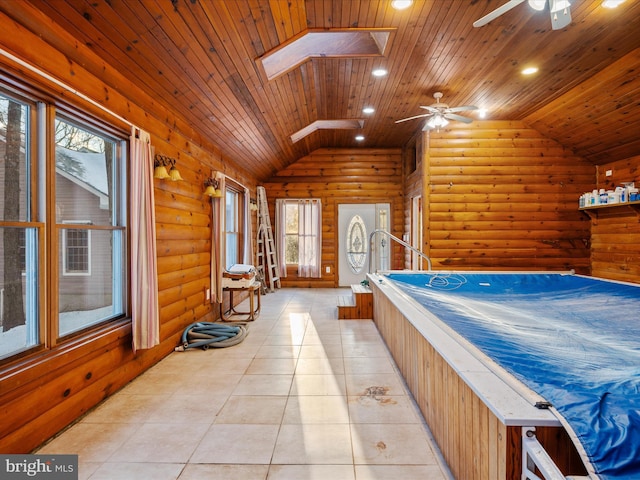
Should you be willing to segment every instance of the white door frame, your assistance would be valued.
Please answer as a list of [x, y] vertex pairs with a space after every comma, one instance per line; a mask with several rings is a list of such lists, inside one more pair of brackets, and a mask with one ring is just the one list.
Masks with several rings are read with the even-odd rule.
[[[375, 229], [383, 228], [388, 231], [390, 227], [390, 203], [338, 203], [337, 256], [336, 262], [338, 286], [347, 286], [358, 283], [366, 279], [366, 275], [369, 271], [369, 260], [373, 259], [372, 269], [388, 269], [389, 261], [390, 242], [388, 238], [380, 235], [376, 236], [372, 253], [368, 253], [371, 248], [369, 240], [370, 235]], [[347, 239], [349, 227], [356, 228], [356, 238], [359, 242], [363, 242], [363, 250], [365, 257], [359, 259], [357, 254], [349, 261], [347, 254]], [[361, 228], [351, 224], [352, 220], [358, 214], [365, 226]], [[353, 264], [357, 264], [358, 271], [353, 270]]]

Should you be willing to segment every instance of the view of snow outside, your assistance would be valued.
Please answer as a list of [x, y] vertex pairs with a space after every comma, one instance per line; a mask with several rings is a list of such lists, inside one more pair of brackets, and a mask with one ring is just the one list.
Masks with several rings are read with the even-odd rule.
[[[79, 328], [83, 328], [89, 325], [97, 323], [110, 316], [113, 310], [113, 306], [109, 305], [98, 309], [84, 311], [62, 312], [59, 319], [61, 332], [72, 332]], [[17, 349], [25, 346], [27, 335], [26, 330], [26, 325], [22, 325], [5, 332], [0, 332], [0, 358], [4, 357], [9, 354], [15, 354]]]

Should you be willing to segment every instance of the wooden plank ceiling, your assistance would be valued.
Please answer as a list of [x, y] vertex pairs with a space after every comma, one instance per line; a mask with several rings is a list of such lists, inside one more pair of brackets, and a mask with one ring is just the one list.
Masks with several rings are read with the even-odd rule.
[[[523, 120], [596, 164], [640, 154], [640, 93], [640, 1], [628, 0], [614, 11], [601, 7], [601, 0], [573, 0], [571, 26], [554, 32], [548, 10], [539, 13], [522, 3], [484, 27], [474, 28], [471, 24], [507, 0], [416, 0], [410, 8], [399, 12], [390, 7], [390, 0], [55, 0], [3, 1], [0, 9], [24, 24], [27, 9], [36, 8], [124, 75], [136, 79], [143, 88], [220, 147], [224, 156], [263, 180], [312, 151], [324, 147], [402, 147], [423, 126], [423, 119], [394, 124], [395, 120], [425, 112], [419, 106], [432, 104], [434, 91], [444, 92], [443, 102], [453, 106], [471, 104], [488, 110], [489, 119]], [[352, 57], [314, 57], [269, 82], [258, 59], [308, 30], [333, 28], [394, 29], [384, 56]], [[365, 119], [361, 130], [316, 129], [299, 141], [292, 142], [291, 135], [320, 120]], [[101, 64], [78, 58], [77, 48], [46, 31], [37, 34], [100, 76]], [[539, 66], [539, 72], [529, 78], [519, 72], [529, 63]], [[376, 67], [385, 67], [389, 74], [378, 79], [370, 74]], [[362, 114], [364, 106], [376, 108], [374, 114]], [[354, 140], [356, 132], [365, 136], [364, 142]], [[478, 112], [462, 112], [476, 119]]]

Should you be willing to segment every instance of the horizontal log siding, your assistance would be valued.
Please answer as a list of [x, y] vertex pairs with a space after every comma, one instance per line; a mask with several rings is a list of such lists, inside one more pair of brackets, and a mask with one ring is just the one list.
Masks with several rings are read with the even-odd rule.
[[440, 132], [425, 133], [424, 181], [427, 186], [425, 196], [425, 230], [429, 240], [426, 248], [433, 260], [435, 268], [478, 270], [519, 270], [534, 269], [555, 270], [574, 269], [581, 273], [589, 273], [589, 250], [590, 222], [578, 210], [578, 198], [582, 192], [593, 188], [595, 167], [520, 122], [494, 121], [475, 121], [470, 125], [455, 125]]
[[[635, 209], [628, 206], [617, 206], [599, 209], [593, 213], [591, 244], [591, 256], [592, 274], [599, 277], [629, 282], [640, 283], [640, 205]], [[599, 167], [597, 177], [597, 188], [613, 189], [625, 182], [635, 182], [635, 186], [640, 186], [640, 156], [636, 156], [629, 159], [608, 164]], [[606, 176], [607, 170], [611, 170], [611, 176]]]
[[[230, 159], [222, 158], [216, 146], [193, 132], [187, 120], [161, 106], [153, 96], [139, 89], [134, 83], [106, 64], [83, 44], [75, 44], [86, 62], [83, 66], [73, 63], [58, 50], [41, 39], [37, 32], [46, 29], [57, 33], [62, 45], [69, 37], [59, 26], [46, 22], [38, 27], [34, 16], [35, 35], [0, 14], [0, 43], [31, 63], [37, 65], [120, 116], [150, 133], [155, 152], [177, 159], [177, 167], [185, 181], [178, 182], [155, 180], [155, 189], [161, 345], [152, 349], [132, 354], [130, 321], [125, 321], [95, 330], [92, 334], [4, 365], [0, 370], [0, 416], [7, 420], [0, 428], [0, 451], [4, 453], [27, 453], [171, 352], [178, 342], [183, 329], [193, 321], [211, 321], [219, 317], [217, 305], [205, 302], [205, 290], [209, 287], [211, 238], [211, 202], [203, 194], [205, 179], [214, 171], [221, 171], [243, 183], [255, 192], [255, 181], [252, 175], [234, 165]], [[127, 126], [77, 97], [0, 57], [0, 73], [26, 79], [49, 94], [128, 130]], [[119, 89], [114, 91], [103, 79], [118, 79]], [[90, 71], [101, 71], [99, 77]]]
[[[264, 183], [275, 235], [277, 229], [275, 223], [275, 200], [279, 198], [320, 198], [322, 202], [322, 279], [298, 278], [295, 271], [289, 269], [288, 276], [281, 279], [282, 287], [336, 287], [338, 283], [337, 271], [338, 259], [336, 249], [338, 245], [337, 228], [338, 203], [391, 203], [391, 234], [402, 237], [403, 227], [402, 159], [400, 149], [359, 149], [320, 149], [302, 158]], [[404, 253], [396, 244], [393, 250], [392, 261], [394, 268], [400, 268], [404, 261]], [[326, 273], [326, 267], [330, 267], [330, 273]]]

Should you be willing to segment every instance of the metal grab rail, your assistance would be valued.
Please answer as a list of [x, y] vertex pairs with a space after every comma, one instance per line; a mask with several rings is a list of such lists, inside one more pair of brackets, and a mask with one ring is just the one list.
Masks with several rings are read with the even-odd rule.
[[428, 265], [428, 271], [432, 271], [432, 266], [431, 259], [421, 251], [412, 246], [401, 239], [393, 235], [387, 231], [383, 229], [378, 229], [373, 231], [372, 231], [369, 237], [369, 250], [368, 254], [369, 266], [369, 273], [371, 273], [371, 264], [372, 266], [371, 258], [373, 249], [372, 246], [373, 239], [376, 234], [382, 234], [386, 235], [389, 239], [394, 241], [407, 248], [418, 255], [426, 260]]

